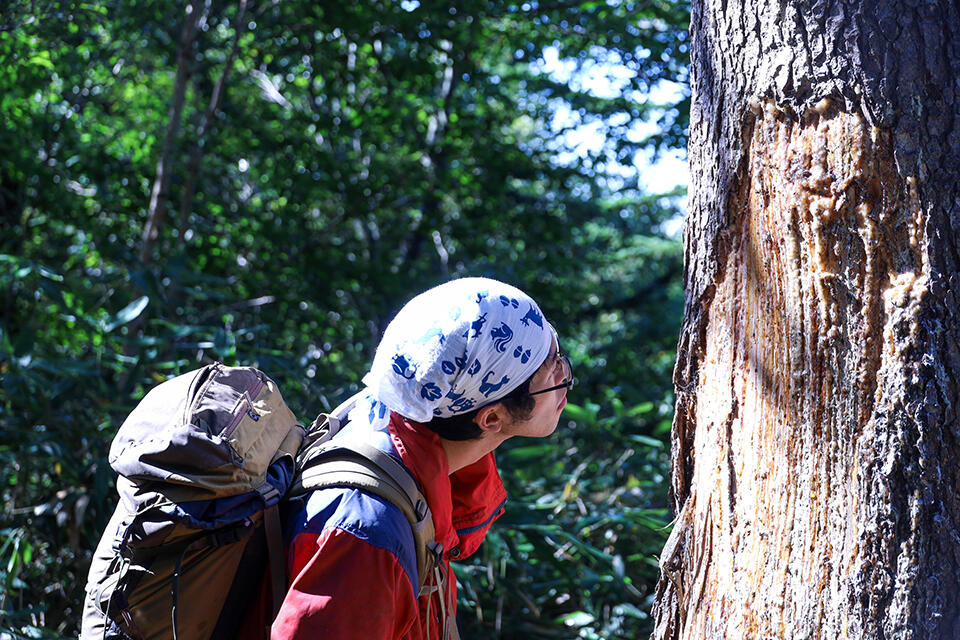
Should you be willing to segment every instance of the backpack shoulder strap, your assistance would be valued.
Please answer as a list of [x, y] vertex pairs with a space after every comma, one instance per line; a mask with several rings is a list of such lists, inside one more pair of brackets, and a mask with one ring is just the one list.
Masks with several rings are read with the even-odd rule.
[[423, 587], [432, 569], [437, 565], [442, 549], [434, 540], [435, 530], [429, 506], [410, 471], [388, 454], [368, 444], [360, 442], [330, 443], [312, 453], [305, 467], [299, 469], [299, 476], [296, 482], [295, 492], [300, 493], [323, 488], [355, 488], [382, 498], [397, 507], [404, 514], [412, 529], [416, 550], [419, 586]]

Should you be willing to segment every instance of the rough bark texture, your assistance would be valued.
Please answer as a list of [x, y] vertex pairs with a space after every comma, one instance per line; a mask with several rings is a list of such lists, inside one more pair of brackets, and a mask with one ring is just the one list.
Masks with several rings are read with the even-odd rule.
[[687, 302], [675, 378], [678, 399], [673, 434], [673, 495], [678, 518], [661, 558], [662, 574], [655, 605], [656, 638], [960, 638], [960, 432], [956, 405], [960, 367], [957, 293], [960, 282], [960, 20], [955, 2], [701, 1], [692, 4], [693, 106], [690, 147], [692, 190], [685, 238]]

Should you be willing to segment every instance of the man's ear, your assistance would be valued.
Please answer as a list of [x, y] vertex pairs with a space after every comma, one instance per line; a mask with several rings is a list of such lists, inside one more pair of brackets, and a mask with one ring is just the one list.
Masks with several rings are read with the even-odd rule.
[[475, 424], [483, 431], [496, 433], [501, 431], [507, 423], [507, 413], [505, 407], [498, 402], [480, 408], [474, 420]]

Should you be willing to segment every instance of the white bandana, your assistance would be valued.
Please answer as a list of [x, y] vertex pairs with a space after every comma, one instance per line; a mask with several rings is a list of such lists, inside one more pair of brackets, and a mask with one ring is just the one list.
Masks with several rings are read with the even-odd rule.
[[405, 305], [387, 327], [370, 370], [363, 379], [370, 396], [406, 418], [419, 422], [428, 422], [434, 417], [448, 417], [473, 410], [502, 398], [532, 375], [547, 358], [554, 332], [535, 302], [519, 289], [495, 280], [484, 278], [464, 278], [437, 286], [417, 296]]

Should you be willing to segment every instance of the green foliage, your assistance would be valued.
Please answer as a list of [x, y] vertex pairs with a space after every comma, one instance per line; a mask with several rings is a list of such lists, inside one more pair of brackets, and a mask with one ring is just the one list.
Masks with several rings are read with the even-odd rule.
[[598, 404], [568, 405], [561, 429], [551, 441], [511, 443], [498, 457], [512, 498], [506, 513], [490, 533], [476, 560], [456, 572], [466, 597], [460, 617], [464, 637], [537, 637], [635, 638], [649, 624], [650, 589], [658, 574], [654, 555], [660, 551], [667, 534], [668, 509], [664, 506], [666, 489], [663, 439], [644, 435], [662, 429], [664, 420], [649, 401], [629, 408], [614, 402], [614, 414], [601, 417], [606, 411]]
[[[661, 229], [676, 214], [675, 196], [649, 197], [613, 168], [642, 149], [668, 149], [684, 143], [688, 97], [653, 105], [646, 96], [660, 81], [685, 82], [687, 5], [681, 2], [438, 3], [203, 2], [195, 38], [178, 58], [187, 3], [13, 0], [0, 15], [0, 494], [0, 637], [53, 637], [75, 635], [87, 563], [116, 498], [106, 452], [119, 423], [153, 383], [213, 360], [259, 365], [279, 381], [290, 404], [307, 419], [356, 390], [384, 326], [406, 298], [449, 277], [487, 274], [531, 291], [557, 327], [580, 380], [558, 433], [547, 441], [508, 443], [500, 458], [512, 502], [479, 554], [458, 568], [464, 635], [478, 637], [638, 637], [650, 629], [646, 613], [666, 521], [666, 441], [672, 410], [671, 372], [681, 305], [681, 246]], [[548, 47], [586, 72], [597, 61], [614, 61], [634, 72], [610, 99], [554, 78], [539, 62]], [[572, 156], [554, 115], [564, 104], [583, 122], [598, 122], [607, 143], [595, 154]], [[173, 144], [162, 166], [170, 177], [155, 247], [140, 257], [152, 192], [168, 130]], [[658, 124], [657, 134], [637, 141], [627, 125], [644, 119]], [[184, 110], [177, 119], [170, 104], [179, 77], [185, 81]]]

